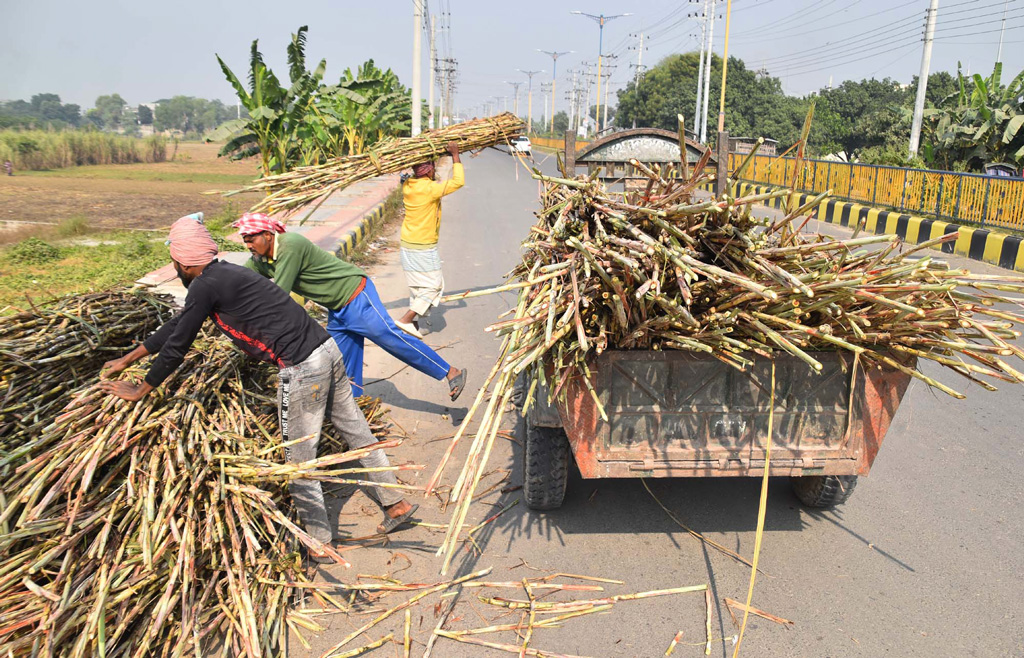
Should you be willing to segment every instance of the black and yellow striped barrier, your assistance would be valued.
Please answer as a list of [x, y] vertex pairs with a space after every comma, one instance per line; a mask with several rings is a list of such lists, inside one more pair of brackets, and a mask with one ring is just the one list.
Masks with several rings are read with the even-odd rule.
[[[907, 214], [879, 209], [856, 203], [832, 199], [821, 203], [813, 215], [816, 220], [851, 228], [863, 224], [863, 230], [876, 234], [894, 234], [909, 243], [916, 244], [960, 230], [956, 241], [941, 244], [942, 252], [963, 256], [1020, 272], [1024, 272], [1024, 248], [1021, 237], [998, 231], [981, 228], [975, 228], [938, 220], [927, 219]], [[777, 188], [740, 182], [736, 194], [737, 198], [770, 192]], [[813, 199], [815, 195], [800, 193], [796, 204], [801, 205]], [[783, 202], [782, 198], [773, 198], [764, 203], [770, 207], [781, 208]], [[703, 188], [711, 192], [713, 184], [705, 184]]]

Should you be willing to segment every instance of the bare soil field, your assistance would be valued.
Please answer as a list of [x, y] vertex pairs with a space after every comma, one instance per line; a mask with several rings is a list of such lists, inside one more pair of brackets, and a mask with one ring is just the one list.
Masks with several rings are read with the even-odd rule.
[[[257, 177], [257, 164], [255, 160], [236, 162], [217, 157], [218, 144], [180, 143], [173, 159], [163, 163], [90, 166], [38, 172], [15, 172], [14, 177], [0, 176], [0, 221], [39, 224], [41, 229], [72, 217], [85, 219], [91, 229], [154, 229], [168, 226], [176, 218], [192, 212], [218, 213], [231, 203], [241, 211], [251, 203], [252, 195], [243, 195], [227, 198], [206, 191], [236, 189]], [[25, 225], [21, 224], [14, 233], [24, 236]], [[10, 242], [0, 232], [0, 242]]]

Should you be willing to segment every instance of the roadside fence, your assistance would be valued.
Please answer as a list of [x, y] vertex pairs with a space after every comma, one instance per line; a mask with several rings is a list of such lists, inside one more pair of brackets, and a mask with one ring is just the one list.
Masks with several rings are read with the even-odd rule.
[[[831, 189], [836, 198], [954, 222], [1024, 231], [1024, 179], [982, 175], [811, 159], [807, 161], [795, 187], [801, 192], [816, 194]], [[793, 179], [796, 159], [757, 155], [740, 180], [778, 186], [789, 185]], [[729, 170], [734, 171], [747, 155], [734, 153], [729, 155]]]

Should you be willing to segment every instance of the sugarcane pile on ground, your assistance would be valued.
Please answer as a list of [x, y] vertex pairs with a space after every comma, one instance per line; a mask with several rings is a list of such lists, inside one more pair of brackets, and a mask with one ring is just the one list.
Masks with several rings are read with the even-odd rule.
[[603, 418], [607, 415], [590, 383], [589, 360], [607, 349], [654, 350], [676, 349], [705, 354], [744, 371], [755, 359], [784, 351], [805, 361], [813, 373], [823, 368], [810, 352], [820, 349], [855, 353], [863, 367], [882, 366], [905, 372], [957, 398], [964, 395], [911, 366], [915, 357], [940, 364], [990, 390], [990, 379], [1020, 384], [1024, 377], [1005, 357], [1024, 358], [1024, 351], [1013, 342], [1021, 333], [1013, 328], [1024, 316], [998, 305], [1020, 306], [1022, 300], [1001, 294], [1024, 292], [1024, 277], [1010, 275], [978, 276], [933, 261], [921, 251], [957, 237], [953, 233], [908, 249], [896, 236], [876, 235], [841, 240], [801, 232], [795, 221], [810, 214], [826, 193], [774, 222], [751, 216], [751, 205], [777, 196], [795, 198], [790, 189], [747, 197], [696, 201], [694, 191], [706, 179], [700, 166], [686, 180], [667, 177], [634, 161], [632, 166], [648, 178], [645, 189], [619, 194], [608, 192], [596, 178], [551, 178], [534, 173], [544, 184], [538, 220], [523, 244], [523, 260], [511, 273], [514, 282], [494, 289], [449, 296], [454, 299], [519, 289], [519, 300], [509, 319], [501, 319], [486, 330], [505, 337], [498, 360], [426, 488], [432, 492], [450, 455], [489, 395], [465, 465], [450, 494], [457, 503], [441, 554], [447, 569], [516, 380], [520, 373], [527, 375], [527, 407], [543, 382], [553, 399], [564, 399], [569, 380], [587, 386]]
[[121, 290], [114, 290], [56, 299], [48, 303], [34, 304], [31, 309], [0, 319], [0, 455], [23, 442], [51, 421], [56, 411], [66, 403], [65, 395], [85, 382], [94, 379], [105, 361], [114, 358], [155, 329], [172, 315], [169, 298]]
[[[127, 403], [93, 389], [94, 379], [57, 396], [60, 407], [0, 457], [0, 601], [0, 656], [276, 655], [288, 630], [318, 629], [314, 620], [290, 607], [292, 595], [308, 586], [299, 545], [330, 553], [341, 564], [344, 558], [306, 534], [297, 523], [287, 495], [287, 483], [297, 477], [313, 477], [327, 483], [357, 484], [364, 469], [344, 467], [370, 449], [328, 456], [300, 464], [286, 464], [277, 426], [271, 369], [248, 360], [224, 338], [201, 338], [167, 384], [137, 403]], [[387, 430], [379, 400], [359, 399], [376, 434]], [[111, 306], [110, 318], [141, 301], [129, 295]], [[81, 333], [61, 348], [72, 352], [93, 338]], [[326, 607], [342, 606], [323, 591], [310, 592]], [[140, 378], [146, 370], [135, 366], [121, 376]], [[385, 441], [372, 448], [394, 447], [398, 441]], [[48, 379], [40, 375], [37, 385], [45, 392]]]
[[285, 173], [264, 178], [245, 188], [228, 194], [258, 191], [266, 195], [250, 209], [254, 212], [274, 213], [294, 210], [323, 199], [333, 193], [354, 183], [384, 174], [395, 173], [446, 154], [447, 143], [457, 141], [460, 151], [475, 150], [507, 142], [526, 128], [524, 122], [513, 114], [507, 112], [495, 116], [472, 120], [412, 137], [387, 139], [375, 145], [366, 153], [338, 158], [323, 164], [296, 168]]

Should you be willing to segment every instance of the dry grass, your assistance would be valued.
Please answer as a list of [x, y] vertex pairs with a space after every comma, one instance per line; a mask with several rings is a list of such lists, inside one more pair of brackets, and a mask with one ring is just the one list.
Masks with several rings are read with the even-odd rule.
[[[85, 166], [42, 172], [16, 172], [14, 177], [0, 176], [0, 220], [34, 224], [39, 227], [35, 232], [20, 225], [14, 228], [23, 238], [32, 235], [41, 237], [47, 235], [48, 226], [79, 215], [94, 229], [159, 228], [167, 226], [176, 218], [199, 210], [209, 215], [219, 213], [229, 203], [222, 196], [203, 194], [214, 189], [231, 189], [253, 179], [256, 174], [256, 163], [252, 161], [232, 162], [216, 156], [219, 146], [214, 144], [181, 143], [173, 160], [161, 163]], [[236, 207], [248, 206], [255, 197], [233, 198]], [[0, 242], [11, 242], [5, 231], [0, 231]]]

